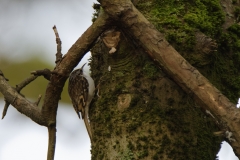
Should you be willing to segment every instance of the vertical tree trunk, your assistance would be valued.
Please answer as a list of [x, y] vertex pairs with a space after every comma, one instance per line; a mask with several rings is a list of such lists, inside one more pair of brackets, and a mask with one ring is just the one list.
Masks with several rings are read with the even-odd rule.
[[219, 149], [221, 140], [220, 138], [213, 135], [213, 132], [218, 131], [212, 117], [206, 115], [201, 111], [199, 106], [195, 103], [190, 95], [188, 95], [154, 64], [141, 48], [133, 45], [133, 41], [127, 37], [122, 30], [121, 33], [120, 42], [116, 52], [111, 55], [108, 53], [110, 49], [106, 47], [102, 39], [96, 44], [92, 51], [92, 60], [91, 65], [93, 78], [97, 81], [100, 96], [95, 98], [90, 110], [90, 118], [93, 135], [92, 152], [92, 159], [170, 159], [174, 160], [197, 159], [214, 159]]
[[[216, 122], [212, 116], [206, 114], [197, 103], [193, 100], [192, 96], [186, 93], [148, 57], [142, 48], [138, 46], [132, 38], [128, 36], [127, 31], [121, 28], [121, 23], [116, 30], [121, 32], [120, 40], [115, 53], [109, 54], [110, 48], [107, 47], [101, 37], [92, 50], [92, 58], [91, 62], [92, 76], [98, 86], [98, 92], [99, 96], [95, 98], [90, 110], [90, 118], [93, 135], [92, 148], [92, 159], [164, 159], [172, 160], [179, 159], [210, 160], [214, 159], [220, 147], [221, 137], [217, 137], [213, 133], [221, 130], [216, 126]], [[140, 0], [137, 7], [155, 26], [159, 30], [164, 33], [168, 41], [195, 67], [235, 103], [239, 94], [239, 75], [238, 68], [240, 68], [238, 63], [239, 57], [239, 25], [229, 18], [224, 17], [224, 10], [228, 14], [237, 14], [232, 19], [239, 19], [239, 12], [233, 11], [239, 3], [238, 1], [234, 2], [222, 1], [222, 7], [218, 0], [177, 1], [173, 0], [165, 1], [154, 0], [142, 1]]]

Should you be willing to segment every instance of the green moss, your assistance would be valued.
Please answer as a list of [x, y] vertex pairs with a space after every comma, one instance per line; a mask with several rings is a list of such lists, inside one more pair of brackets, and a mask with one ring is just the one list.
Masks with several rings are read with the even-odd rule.
[[143, 68], [143, 74], [148, 78], [153, 79], [157, 79], [158, 75], [158, 70], [153, 63], [147, 62], [146, 63]]
[[148, 142], [148, 137], [146, 136], [141, 136], [138, 138], [141, 142], [142, 141], [146, 143]]
[[130, 140], [127, 146], [130, 150], [134, 150], [135, 148], [132, 142]]
[[114, 89], [113, 94], [113, 95], [117, 95], [123, 93], [123, 92], [125, 89], [125, 85], [123, 83], [119, 83], [117, 84], [116, 85]]
[[236, 7], [234, 11], [234, 15], [238, 21], [236, 22], [239, 22], [240, 14], [240, 7]]
[[116, 131], [116, 135], [118, 136], [122, 134], [122, 129], [121, 128], [117, 128]]
[[103, 10], [101, 6], [98, 4], [97, 3], [93, 3], [93, 6], [92, 6], [94, 10], [94, 12], [92, 16], [92, 22], [94, 22], [97, 18], [101, 10], [102, 11]]
[[119, 159], [122, 160], [133, 160], [134, 159], [134, 155], [132, 151], [131, 150], [127, 148], [125, 151], [119, 154]]
[[171, 141], [167, 135], [164, 135], [162, 139], [162, 144], [161, 144], [163, 148], [166, 146], [167, 146], [172, 143], [171, 142]]
[[149, 108], [150, 106], [149, 112], [152, 114], [156, 114], [162, 117], [164, 117], [164, 113], [165, 115], [163, 108], [162, 110], [161, 105], [160, 107], [158, 102], [160, 101], [152, 99], [148, 102]]
[[[236, 35], [239, 39], [240, 35], [240, 25], [236, 23], [233, 24], [233, 25], [228, 28], [228, 32], [229, 31], [232, 33], [236, 34]], [[240, 6], [239, 8], [239, 13], [240, 11]]]
[[133, 121], [127, 126], [126, 127], [127, 132], [132, 133], [130, 132], [135, 132], [137, 128], [141, 126], [141, 122], [139, 121]]
[[141, 102], [141, 96], [138, 94], [134, 94], [133, 96], [132, 94], [132, 99], [131, 100], [129, 108], [130, 106], [130, 108], [133, 107], [137, 106], [138, 103]]
[[135, 87], [140, 87], [141, 85], [141, 81], [137, 80], [135, 81], [134, 81], [132, 85]]
[[208, 72], [206, 72], [206, 68], [203, 68], [202, 72], [206, 75], [210, 75], [212, 76], [207, 76], [213, 84], [225, 94], [233, 103], [237, 103], [238, 98], [240, 95], [240, 78], [239, 80], [240, 75], [238, 69], [239, 71], [240, 66], [239, 62], [240, 58], [240, 34], [239, 29], [240, 31], [240, 27], [238, 24], [234, 24], [228, 28], [226, 33], [221, 33], [219, 36], [218, 42], [219, 46], [219, 52], [214, 54], [212, 54], [211, 58], [213, 58], [213, 63], [208, 66], [212, 70], [208, 70]]
[[142, 159], [148, 156], [148, 150], [144, 150], [144, 151], [138, 153], [138, 158], [141, 159]]
[[153, 156], [153, 160], [159, 160], [159, 158], [158, 154], [156, 154]]
[[[164, 1], [158, 0], [154, 0], [147, 3], [143, 3], [137, 6], [144, 14], [155, 26], [160, 31], [164, 33], [168, 41], [172, 44], [182, 44], [182, 46], [176, 49], [184, 50], [193, 48], [194, 42], [193, 36], [195, 31], [199, 30], [209, 35], [213, 35], [218, 33], [221, 27], [218, 27], [223, 24], [224, 20], [224, 14], [221, 8], [220, 4], [218, 0], [211, 0], [213, 1], [206, 0], [186, 1], [180, 0], [176, 1], [174, 0]], [[146, 9], [146, 5], [148, 5], [148, 9]]]
[[[91, 124], [94, 130], [96, 138], [92, 146], [96, 150], [103, 149], [105, 154], [120, 155], [115, 159], [165, 159], [167, 154], [172, 159], [176, 159], [180, 160], [185, 158], [190, 159], [213, 159], [214, 155], [219, 147], [220, 142], [212, 133], [216, 130], [214, 121], [209, 118], [203, 118], [204, 114], [199, 109], [194, 107], [196, 105], [191, 96], [184, 93], [181, 88], [174, 83], [163, 71], [159, 69], [145, 53], [138, 50], [133, 52], [135, 46], [130, 46], [128, 35], [126, 35], [122, 40], [116, 55], [110, 55], [106, 53], [104, 46], [96, 45], [93, 63], [93, 75], [97, 84], [99, 79], [102, 78], [100, 85], [100, 97], [96, 98], [96, 106], [92, 107], [93, 116], [91, 119]], [[146, 1], [140, 0], [138, 7], [141, 11], [167, 38], [184, 57], [193, 64], [198, 64], [199, 70], [219, 88], [230, 96], [229, 88], [230, 83], [237, 91], [231, 94], [234, 94], [238, 91], [237, 84], [240, 78], [227, 78], [228, 73], [231, 75], [236, 73], [237, 69], [229, 70], [232, 67], [236, 66], [236, 62], [240, 55], [236, 52], [228, 53], [229, 49], [236, 51], [238, 47], [237, 36], [238, 29], [233, 27], [223, 34], [219, 26], [221, 26], [224, 18], [218, 1], [200, 0], [195, 1], [171, 0], [167, 1], [155, 0]], [[217, 38], [219, 46], [218, 51], [207, 55], [201, 55], [195, 51], [195, 34], [198, 30], [209, 36], [213, 39]], [[122, 93], [127, 93], [131, 94], [132, 99], [129, 107], [120, 112], [116, 106], [117, 96]], [[108, 73], [107, 68], [110, 63], [112, 67], [112, 71]], [[224, 79], [228, 83], [227, 87], [221, 85]], [[201, 146], [201, 151], [196, 147]], [[127, 39], [127, 43], [122, 41]], [[110, 158], [105, 155], [105, 159]], [[204, 137], [200, 134], [203, 133]]]
[[[192, 1], [176, 0], [163, 1], [159, 0], [153, 0], [146, 2], [142, 0], [140, 4], [136, 6], [152, 24], [153, 23], [160, 32], [164, 33], [166, 38], [175, 49], [179, 52], [192, 64], [205, 76], [222, 92], [233, 102], [236, 103], [240, 94], [240, 89], [238, 84], [240, 84], [239, 77], [240, 75], [238, 71], [240, 68], [240, 25], [236, 23], [229, 27], [226, 33], [221, 27], [225, 20], [225, 14], [223, 11], [219, 0], [196, 0]], [[199, 31], [217, 41], [218, 49], [213, 53], [206, 55], [200, 54], [195, 51], [196, 40], [195, 39], [195, 33]], [[240, 7], [236, 6], [235, 8], [234, 15], [237, 23], [239, 22], [240, 12]], [[149, 77], [153, 76], [151, 68], [148, 75]], [[235, 4], [234, 0], [232, 4]]]

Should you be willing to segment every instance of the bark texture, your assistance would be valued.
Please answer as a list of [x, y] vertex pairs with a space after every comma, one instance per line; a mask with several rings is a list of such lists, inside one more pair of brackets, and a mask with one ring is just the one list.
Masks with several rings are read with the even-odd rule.
[[[240, 28], [239, 24], [240, 10], [238, 1], [221, 1], [222, 8], [218, 0], [177, 1], [173, 0], [165, 1], [154, 0], [134, 2], [138, 7], [145, 15], [143, 16], [130, 0], [99, 0], [103, 8], [93, 24], [76, 42], [61, 60], [61, 54], [58, 49], [57, 65], [48, 77], [50, 81], [47, 87], [42, 110], [38, 109], [35, 103], [29, 102], [6, 83], [6, 79], [0, 73], [0, 89], [6, 100], [21, 112], [39, 124], [49, 128], [49, 160], [54, 158], [57, 107], [64, 84], [69, 74], [89, 49], [93, 46], [94, 42], [99, 39], [93, 49], [92, 68], [92, 73], [98, 88], [98, 97], [95, 97], [90, 113], [91, 126], [93, 131], [93, 159], [213, 159], [218, 151], [221, 138], [212, 133], [220, 130], [220, 133], [230, 133], [234, 136], [226, 136], [233, 147], [236, 155], [240, 156], [240, 125], [239, 111], [232, 102], [236, 101], [239, 95], [240, 86], [239, 69]], [[120, 41], [111, 46], [111, 51], [102, 39], [103, 31], [116, 30], [120, 36]], [[211, 83], [192, 65], [196, 66], [206, 76], [210, 79]], [[228, 16], [234, 14], [233, 18], [225, 18], [223, 12]], [[180, 52], [178, 52], [167, 42], [169, 41]], [[230, 100], [223, 95], [220, 90], [228, 96]], [[215, 89], [215, 85], [221, 90]], [[237, 74], [237, 78], [233, 77]]]
[[[136, 44], [135, 48], [145, 50], [152, 59], [160, 66], [163, 71], [189, 95], [191, 95], [195, 102], [205, 111], [210, 111], [214, 118], [213, 118], [223, 132], [228, 131], [232, 132], [234, 140], [230, 142], [234, 149], [236, 155], [240, 156], [240, 149], [239, 145], [240, 139], [240, 130], [239, 126], [240, 122], [239, 115], [239, 111], [233, 103], [217, 89], [194, 67], [188, 62], [166, 41], [165, 36], [158, 31], [132, 4], [129, 0], [114, 1], [102, 0], [101, 3], [105, 12], [107, 12], [112, 18], [116, 20], [119, 28], [128, 36], [128, 40]], [[197, 45], [195, 51], [192, 45], [192, 50], [190, 49], [182, 50], [183, 54], [190, 54], [201, 55], [199, 58], [205, 59], [209, 53], [216, 54], [220, 54], [217, 56], [222, 56], [221, 50], [217, 53], [215, 50], [217, 47], [216, 42], [210, 38], [206, 38], [207, 36], [201, 36], [196, 28], [196, 30], [191, 30], [191, 34], [195, 41], [192, 43]], [[103, 69], [103, 75], [97, 78], [101, 87], [106, 81], [110, 87], [112, 83], [120, 83], [120, 88], [122, 89], [121, 82], [122, 78], [112, 78], [105, 80], [106, 77], [105, 72], [111, 68], [111, 72], [107, 73], [112, 75], [114, 74], [109, 58], [103, 62], [107, 62], [109, 66], [101, 69]], [[200, 31], [204, 31], [206, 29], [206, 34], [211, 35], [210, 32], [217, 25], [221, 25], [223, 22], [221, 18], [222, 14], [218, 13], [220, 19], [211, 29], [207, 30], [206, 26], [195, 26], [195, 28], [199, 27]], [[104, 99], [109, 98], [108, 100], [112, 100], [111, 96], [109, 97], [108, 92], [112, 95], [111, 91], [119, 88], [119, 86], [114, 86], [109, 90], [103, 93]], [[120, 91], [116, 96], [119, 101], [128, 97], [128, 101], [132, 102], [132, 98], [129, 100], [130, 95], [124, 95]], [[128, 94], [132, 87], [130, 81], [123, 86], [123, 91], [126, 90]], [[193, 19], [194, 14], [190, 14], [183, 17], [185, 21], [190, 23]], [[218, 10], [221, 8], [220, 4], [214, 1], [212, 10]], [[218, 26], [220, 30], [213, 30], [212, 35], [223, 32], [221, 36], [224, 36], [224, 31]], [[124, 68], [126, 72], [119, 70], [117, 74], [123, 75], [127, 77], [124, 73], [126, 73], [128, 69]], [[211, 43], [208, 46], [201, 42], [204, 38]], [[151, 2], [161, 3], [165, 3], [162, 1], [149, 1], [146, 5], [151, 6]], [[212, 64], [211, 60], [200, 65], [206, 67], [207, 64]], [[102, 141], [97, 143], [105, 143], [110, 143], [106, 138]], [[112, 119], [113, 112], [110, 112], [109, 118], [107, 114], [108, 120]], [[93, 129], [97, 129], [99, 124], [95, 126], [93, 124]], [[104, 105], [110, 105], [103, 99]], [[100, 130], [94, 133], [101, 135]], [[111, 133], [109, 133], [108, 138], [112, 139]], [[97, 116], [95, 114], [93, 121], [95, 122]], [[111, 142], [112, 145], [120, 143], [117, 142]], [[108, 52], [96, 51], [102, 54]], [[109, 111], [109, 107], [104, 107], [104, 109]], [[106, 123], [108, 121], [103, 119], [102, 123]], [[116, 55], [111, 58], [117, 60]], [[129, 62], [125, 59], [125, 65]], [[100, 55], [97, 61], [101, 60]], [[97, 113], [99, 114], [104, 113], [103, 111]], [[205, 5], [211, 5], [211, 3], [207, 4], [207, 1]], [[222, 39], [217, 42], [222, 43]], [[186, 45], [187, 43], [182, 43], [182, 45]], [[124, 151], [119, 151], [120, 153], [124, 153]], [[202, 49], [198, 50], [202, 45]], [[124, 66], [124, 62], [122, 62], [122, 66]], [[102, 130], [103, 134], [106, 133]], [[102, 149], [107, 146], [106, 144]], [[222, 45], [220, 49], [223, 49]], [[148, 102], [147, 100], [142, 102]], [[105, 155], [97, 154], [102, 156]]]
[[126, 35], [124, 31], [121, 31], [121, 38], [117, 51], [113, 54], [108, 53], [109, 50], [101, 39], [92, 50], [92, 75], [98, 85], [99, 93], [99, 97], [95, 97], [94, 102], [90, 109], [90, 120], [93, 134], [92, 147], [92, 159], [160, 159], [167, 160], [176, 159], [180, 160], [189, 159], [214, 159], [220, 147], [221, 137], [214, 136], [213, 132], [219, 131], [215, 124], [214, 119], [210, 116], [206, 116], [199, 106], [195, 102], [192, 95], [186, 93], [159, 67], [147, 56], [143, 49], [133, 45], [132, 40]]
[[[37, 103], [33, 103], [29, 101], [21, 95], [6, 82], [6, 78], [4, 77], [2, 72], [0, 72], [0, 91], [4, 96], [6, 102], [10, 104], [14, 107], [20, 112], [30, 118], [35, 122], [41, 125], [48, 127], [49, 137], [48, 149], [48, 153], [47, 160], [53, 160], [55, 151], [56, 135], [56, 120], [58, 105], [64, 84], [73, 68], [78, 64], [82, 57], [86, 54], [97, 39], [100, 34], [104, 31], [106, 27], [111, 21], [106, 14], [102, 14], [99, 19], [94, 22], [92, 26], [90, 26], [82, 36], [76, 41], [63, 58], [58, 58], [62, 56], [59, 54], [60, 50], [60, 45], [58, 46], [58, 51], [56, 63], [56, 67], [54, 69], [50, 74], [52, 75], [45, 77], [50, 81], [47, 86], [43, 104], [42, 109], [37, 108]], [[61, 43], [62, 42], [56, 41], [60, 44]], [[38, 74], [35, 71], [34, 74]], [[57, 33], [57, 38], [59, 38], [58, 35]]]

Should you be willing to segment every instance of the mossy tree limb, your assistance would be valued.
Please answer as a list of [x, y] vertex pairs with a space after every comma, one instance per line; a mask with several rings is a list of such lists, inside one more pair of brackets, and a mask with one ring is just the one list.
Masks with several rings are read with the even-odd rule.
[[147, 52], [152, 58], [156, 62], [174, 79], [176, 83], [180, 85], [186, 92], [190, 94], [194, 94], [195, 98], [200, 101], [205, 109], [211, 111], [219, 120], [226, 124], [229, 129], [233, 134], [236, 141], [230, 143], [234, 149], [235, 154], [240, 157], [240, 121], [239, 110], [235, 106], [235, 104], [231, 103], [228, 98], [221, 94], [221, 92], [217, 89], [197, 70], [186, 61], [164, 38], [163, 34], [159, 33], [155, 28], [135, 7], [130, 0], [111, 1], [109, 0], [101, 0], [100, 2], [105, 11], [114, 19], [119, 21], [122, 28], [130, 34]]
[[[40, 115], [40, 124], [48, 127], [49, 131], [49, 151], [51, 154], [48, 159], [53, 159], [54, 156], [56, 124], [56, 113], [62, 89], [69, 74], [78, 63], [84, 55], [93, 45], [98, 36], [106, 29], [113, 19], [119, 26], [123, 32], [122, 33], [130, 35], [127, 39], [133, 39], [137, 42], [139, 48], [143, 47], [152, 58], [173, 80], [185, 90], [187, 94], [192, 95], [202, 104], [205, 110], [209, 110], [217, 119], [225, 124], [227, 129], [232, 132], [234, 137], [237, 141], [231, 143], [237, 155], [240, 156], [238, 143], [240, 139], [238, 111], [233, 104], [229, 102], [227, 98], [220, 93], [217, 89], [181, 56], [177, 52], [154, 27], [132, 4], [130, 1], [124, 0], [117, 1], [103, 0], [101, 2], [105, 11], [111, 16], [109, 17], [103, 12], [100, 16], [94, 23], [77, 41], [70, 49], [66, 55], [59, 61], [51, 75], [50, 82], [47, 87], [46, 94], [42, 110], [36, 109], [36, 104], [32, 109], [28, 110], [32, 105], [24, 98], [17, 95], [18, 100], [14, 97], [17, 93], [9, 91], [10, 86], [6, 85], [1, 76], [1, 82], [3, 82], [0, 86], [4, 88], [1, 91], [9, 102], [16, 108], [20, 107], [22, 113], [31, 118], [36, 119], [36, 114]], [[115, 98], [108, 94], [110, 93], [105, 93], [108, 99], [98, 102], [103, 106], [110, 103], [118, 98], [120, 111], [124, 111], [127, 105], [133, 106], [139, 102], [146, 105], [143, 107], [155, 106], [157, 100], [153, 101], [148, 106], [148, 102], [156, 86], [152, 85], [150, 93], [148, 86], [143, 86], [145, 87], [142, 92], [146, 93], [149, 97], [135, 97], [136, 94], [130, 95], [131, 91], [126, 90], [125, 86], [140, 86], [139, 82], [135, 81], [133, 84], [123, 81], [116, 86], [110, 89], [110, 92], [113, 88]], [[142, 142], [148, 143], [148, 139], [146, 137], [154, 132], [149, 127], [149, 134], [138, 137], [141, 142], [139, 146], [135, 146], [129, 141], [128, 149], [137, 148], [146, 149], [147, 145], [141, 146]], [[175, 101], [167, 96], [166, 104], [171, 107], [166, 110], [164, 110], [167, 119], [169, 115], [178, 116], [178, 111], [171, 108]], [[123, 69], [126, 64], [123, 58], [122, 63], [112, 67], [113, 72], [115, 68], [117, 78], [122, 78], [127, 71]], [[155, 73], [154, 68], [152, 64], [147, 63], [143, 69], [144, 74], [151, 78], [156, 78], [153, 73]], [[133, 117], [128, 117], [126, 114], [119, 118], [121, 122], [125, 124], [125, 120], [132, 120], [136, 118], [134, 116], [149, 116], [140, 112], [132, 112]], [[134, 131], [140, 122], [129, 121], [126, 123], [127, 127], [123, 126], [128, 131]], [[109, 113], [109, 108], [103, 108], [105, 112], [101, 112], [104, 116], [104, 120], [102, 124], [111, 121], [111, 116], [112, 112]], [[110, 131], [114, 123], [103, 126], [109, 133], [102, 135], [99, 131], [97, 136], [111, 136]], [[161, 144], [165, 145], [171, 142], [172, 138], [167, 135], [163, 135]], [[128, 158], [132, 158], [132, 154], [130, 150], [123, 150], [121, 156]], [[138, 153], [138, 157], [145, 158], [148, 154], [147, 152]], [[110, 75], [107, 80], [118, 80]], [[166, 85], [166, 92], [171, 89], [171, 85]], [[184, 117], [184, 113], [176, 120], [180, 120]], [[194, 140], [193, 146], [197, 144], [198, 140]], [[151, 127], [151, 120], [146, 125]], [[176, 129], [171, 124], [168, 128]], [[114, 58], [111, 59], [113, 64], [116, 63]], [[172, 83], [171, 80], [167, 80], [163, 78], [168, 83]], [[93, 118], [97, 119], [100, 114], [96, 113], [97, 116]], [[116, 141], [116, 147], [121, 143]], [[121, 134], [119, 129], [116, 135]], [[122, 93], [116, 97], [120, 90]], [[125, 104], [124, 99], [129, 99]], [[129, 101], [135, 102], [129, 105]], [[186, 141], [192, 141], [192, 139], [186, 139]], [[186, 130], [182, 129], [183, 135]], [[104, 64], [100, 64], [100, 67], [104, 66]], [[15, 100], [20, 103], [15, 104]], [[175, 149], [171, 152], [177, 152]], [[142, 51], [138, 53], [144, 54]], [[178, 89], [177, 86], [173, 86]], [[120, 136], [116, 138], [121, 138]]]

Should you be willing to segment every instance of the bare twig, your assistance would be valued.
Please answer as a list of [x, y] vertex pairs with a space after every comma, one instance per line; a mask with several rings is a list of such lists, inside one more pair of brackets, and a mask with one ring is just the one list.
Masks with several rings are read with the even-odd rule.
[[55, 69], [52, 72], [52, 76], [49, 84], [46, 90], [46, 95], [44, 101], [44, 103], [42, 109], [42, 114], [46, 117], [48, 117], [48, 122], [52, 124], [48, 128], [49, 133], [48, 156], [48, 160], [53, 160], [54, 156], [55, 145], [56, 141], [56, 137], [55, 133], [56, 131], [55, 127], [56, 123], [56, 114], [58, 106], [58, 101], [59, 101], [63, 86], [68, 76], [73, 69], [79, 62], [82, 58], [89, 50], [94, 43], [101, 34], [107, 27], [110, 21], [110, 19], [104, 12], [82, 35], [72, 46], [64, 56], [65, 57], [61, 59], [61, 63], [57, 64]]
[[54, 72], [58, 75], [64, 75], [68, 76], [69, 74], [73, 69], [79, 62], [82, 58], [90, 49], [95, 43], [98, 38], [114, 21], [104, 12], [102, 12], [96, 20], [82, 35], [72, 46], [64, 56], [62, 60], [61, 61], [61, 67], [59, 66], [56, 68]]
[[42, 96], [41, 93], [38, 97], [37, 102], [36, 100], [35, 105], [37, 105], [38, 106]]
[[4, 75], [2, 71], [0, 69], [0, 76], [4, 77], [6, 81], [9, 81]]
[[[73, 45], [64, 57], [66, 58], [61, 58], [61, 56], [57, 56], [57, 61], [59, 61], [51, 74], [50, 82], [48, 84], [45, 95], [43, 105], [41, 110], [33, 103], [30, 102], [22, 96], [13, 88], [7, 83], [5, 78], [0, 74], [0, 91], [4, 96], [7, 102], [14, 106], [19, 112], [24, 114], [35, 122], [41, 125], [48, 127], [49, 134], [48, 155], [48, 160], [53, 160], [54, 158], [55, 147], [56, 139], [56, 115], [58, 107], [58, 103], [60, 98], [63, 87], [66, 81], [68, 76], [73, 69], [94, 44], [98, 37], [101, 35], [111, 22], [109, 16], [103, 12], [97, 19], [82, 35]], [[60, 39], [57, 40], [58, 46], [58, 51], [61, 51], [61, 46], [59, 43]], [[38, 76], [37, 72], [33, 72], [34, 76]], [[21, 87], [25, 85], [18, 85], [19, 90]], [[59, 37], [58, 34], [55, 36]]]
[[34, 104], [27, 100], [21, 95], [17, 92], [15, 88], [11, 87], [7, 82], [4, 77], [0, 75], [0, 91], [4, 96], [5, 100], [13, 106], [21, 113], [32, 119], [35, 122], [40, 125], [47, 126], [48, 126], [48, 122], [47, 122], [45, 117], [43, 117], [39, 108]]
[[[16, 85], [16, 88], [15, 88], [18, 93], [20, 93], [21, 90], [27, 85], [37, 78], [37, 76], [30, 76], [30, 77], [26, 79], [18, 85]], [[10, 104], [5, 98], [5, 103], [2, 115], [2, 118], [3, 120], [6, 115], [8, 108]], [[3, 77], [3, 74], [1, 71], [2, 74], [1, 74]], [[4, 78], [6, 79], [5, 76]]]
[[3, 76], [7, 82], [8, 81], [9, 81], [4, 75], [0, 69], [0, 76]]
[[61, 40], [58, 33], [56, 26], [54, 24], [53, 28], [56, 38], [57, 48], [56, 59], [55, 63], [58, 64], [59, 60], [60, 62], [62, 58], [61, 47]]
[[50, 80], [51, 76], [51, 71], [48, 69], [42, 69], [44, 70], [39, 70], [33, 71], [30, 73], [36, 76], [44, 76], [45, 79]]
[[48, 145], [48, 149], [47, 160], [54, 160], [55, 149], [56, 139], [56, 127], [55, 125], [53, 126], [49, 126], [48, 129], [48, 134], [49, 138]]
[[7, 100], [6, 102], [6, 98], [5, 100], [4, 98], [5, 102], [4, 108], [2, 114], [2, 118], [3, 120], [7, 112], [8, 108], [10, 104]]
[[38, 76], [32, 75], [31, 76], [27, 78], [19, 84], [17, 85], [16, 86], [16, 90], [19, 94], [21, 90], [27, 85], [36, 79]]

